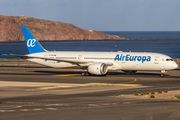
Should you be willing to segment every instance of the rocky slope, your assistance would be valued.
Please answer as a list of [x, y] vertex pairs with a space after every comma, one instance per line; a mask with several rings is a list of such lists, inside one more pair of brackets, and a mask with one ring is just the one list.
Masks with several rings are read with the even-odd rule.
[[20, 25], [21, 26], [26, 26], [32, 33], [36, 39], [40, 41], [44, 41], [49, 40], [47, 41], [62, 40], [126, 40], [124, 39], [126, 38], [117, 36], [105, 34], [101, 32], [90, 30], [85, 30], [68, 23], [65, 23], [54, 21], [45, 20], [32, 18], [31, 17], [19, 16], [6, 16], [0, 15], [0, 42], [9, 42], [24, 41], [23, 33], [22, 33]]

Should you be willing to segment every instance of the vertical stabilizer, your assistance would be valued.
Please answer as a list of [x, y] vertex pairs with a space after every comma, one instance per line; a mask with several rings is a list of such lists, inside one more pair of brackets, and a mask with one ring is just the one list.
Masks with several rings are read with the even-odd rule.
[[29, 53], [29, 54], [34, 53], [42, 52], [46, 52], [46, 51], [41, 45], [35, 38], [31, 33], [27, 27], [21, 26], [21, 28], [23, 32], [26, 43]]

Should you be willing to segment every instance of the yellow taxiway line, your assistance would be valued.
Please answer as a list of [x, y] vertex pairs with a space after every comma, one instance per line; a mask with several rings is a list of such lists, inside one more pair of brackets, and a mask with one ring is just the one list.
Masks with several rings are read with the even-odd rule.
[[120, 83], [90, 83], [82, 84], [72, 85], [58, 86], [45, 87], [41, 87], [33, 89], [29, 89], [26, 91], [32, 91], [45, 90], [56, 89], [61, 88], [65, 88], [80, 87], [95, 86], [141, 86], [141, 84], [131, 84], [129, 83], [134, 83], [138, 80], [136, 78], [124, 77], [125, 78], [133, 79], [133, 81], [126, 82]]
[[81, 74], [62, 74], [60, 75], [53, 75], [56, 76], [81, 76]]

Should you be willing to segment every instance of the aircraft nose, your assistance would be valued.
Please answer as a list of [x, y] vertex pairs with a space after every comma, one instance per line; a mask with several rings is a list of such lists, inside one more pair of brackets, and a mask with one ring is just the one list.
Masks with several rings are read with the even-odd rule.
[[178, 67], [177, 63], [174, 62], [173, 65], [173, 69], [176, 69]]

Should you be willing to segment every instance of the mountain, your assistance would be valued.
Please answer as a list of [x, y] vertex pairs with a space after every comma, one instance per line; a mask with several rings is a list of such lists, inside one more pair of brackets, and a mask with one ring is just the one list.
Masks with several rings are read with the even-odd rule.
[[47, 20], [37, 19], [30, 17], [26, 17], [22, 15], [20, 16], [6, 16], [0, 15], [0, 42], [13, 42], [24, 41], [24, 39], [23, 34], [21, 30], [21, 26], [24, 26], [28, 27], [28, 28], [37, 40], [42, 41], [46, 41], [65, 40], [127, 40], [123, 37], [116, 36], [114, 35], [110, 35], [100, 32], [92, 30], [86, 30], [73, 25], [68, 23], [64, 23], [60, 22]]

